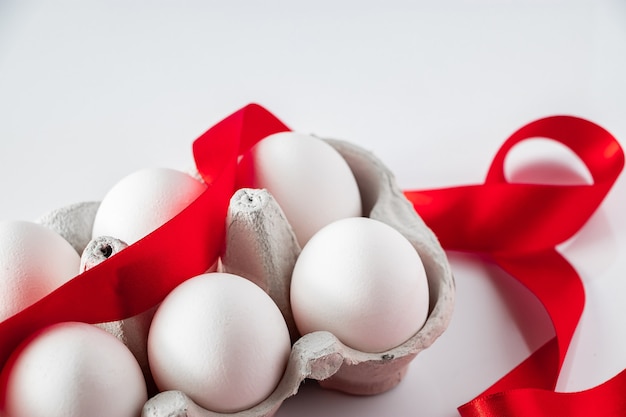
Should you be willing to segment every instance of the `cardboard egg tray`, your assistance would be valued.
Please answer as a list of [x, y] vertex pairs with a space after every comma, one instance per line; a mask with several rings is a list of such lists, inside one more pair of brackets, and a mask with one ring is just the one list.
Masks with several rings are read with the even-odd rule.
[[[306, 379], [317, 380], [322, 387], [357, 395], [371, 395], [384, 392], [399, 384], [407, 371], [409, 364], [419, 352], [429, 347], [447, 328], [452, 315], [455, 292], [454, 280], [445, 253], [434, 235], [417, 214], [396, 184], [394, 176], [374, 155], [353, 144], [338, 140], [324, 139], [344, 157], [353, 172], [359, 187], [365, 216], [385, 222], [399, 231], [412, 243], [423, 261], [429, 285], [429, 315], [423, 327], [406, 342], [385, 352], [369, 353], [358, 351], [345, 345], [329, 332], [321, 331], [299, 336], [291, 313], [289, 291], [292, 270], [301, 249], [281, 209], [271, 195], [265, 190], [243, 189], [236, 191], [231, 200], [228, 215], [225, 251], [221, 258], [221, 270], [240, 275], [254, 282], [266, 291], [279, 307], [288, 325], [293, 344], [286, 370], [279, 384], [268, 398], [250, 409], [230, 414], [217, 413], [202, 408], [181, 391], [165, 391], [152, 396], [142, 410], [142, 417], [198, 417], [221, 416], [244, 417], [268, 417], [274, 415], [284, 400], [296, 394], [301, 383]], [[81, 253], [91, 239], [91, 228], [99, 202], [75, 204], [55, 210], [42, 217], [39, 222], [57, 231]], [[148, 367], [146, 343], [150, 322], [156, 307], [139, 315], [123, 320], [99, 325], [123, 341], [135, 355], [144, 373], [149, 390], [156, 392]]]

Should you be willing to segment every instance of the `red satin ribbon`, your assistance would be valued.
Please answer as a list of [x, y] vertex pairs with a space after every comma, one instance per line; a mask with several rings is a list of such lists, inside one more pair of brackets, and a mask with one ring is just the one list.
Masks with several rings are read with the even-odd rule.
[[[615, 139], [599, 126], [579, 118], [560, 116], [540, 120], [523, 127], [506, 141], [496, 156], [484, 185], [406, 192], [418, 212], [439, 237], [445, 248], [486, 254], [534, 292], [546, 308], [554, 324], [557, 336], [479, 397], [458, 409], [463, 416], [578, 416], [599, 415], [607, 417], [626, 415], [626, 371], [595, 389], [579, 393], [554, 393], [554, 386], [584, 304], [584, 293], [581, 281], [573, 268], [553, 247], [577, 232], [598, 206], [616, 179], [624, 164], [623, 152]], [[238, 158], [268, 134], [289, 130], [283, 123], [260, 106], [251, 104], [232, 114], [199, 137], [192, 145], [197, 168], [208, 185], [207, 190], [182, 212], [157, 230], [100, 265], [81, 274], [40, 301], [0, 324], [0, 366], [4, 366], [10, 354], [28, 335], [50, 324], [73, 320], [93, 323], [123, 319], [139, 313], [157, 304], [175, 287], [183, 281], [208, 269], [218, 257], [224, 240], [226, 210], [235, 185]], [[559, 141], [574, 151], [587, 165], [594, 179], [593, 185], [563, 186], [512, 184], [505, 180], [503, 167], [506, 154], [518, 142], [533, 137], [545, 137]]]
[[[580, 393], [555, 393], [554, 389], [570, 343], [584, 306], [584, 287], [576, 271], [554, 247], [578, 231], [598, 207], [619, 175], [624, 165], [624, 153], [612, 134], [597, 125], [583, 119], [566, 116], [556, 116], [538, 120], [519, 129], [503, 144], [493, 161], [484, 184], [435, 190], [404, 192], [417, 211], [439, 238], [445, 249], [483, 253], [529, 288], [540, 300], [551, 318], [557, 336], [476, 399], [460, 407], [459, 411], [464, 417], [519, 416], [622, 416], [626, 414], [626, 371], [599, 387]], [[555, 140], [570, 148], [586, 165], [593, 178], [593, 184], [570, 186], [510, 183], [505, 179], [504, 166], [506, 155], [517, 143], [537, 137]]]

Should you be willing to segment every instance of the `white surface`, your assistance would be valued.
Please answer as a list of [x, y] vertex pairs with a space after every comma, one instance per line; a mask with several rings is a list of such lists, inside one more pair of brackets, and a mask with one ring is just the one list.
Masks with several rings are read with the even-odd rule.
[[[495, 151], [510, 133], [536, 118], [556, 114], [574, 114], [597, 122], [626, 144], [626, 3], [620, 0], [538, 1], [449, 0], [436, 2], [418, 1], [319, 1], [305, 5], [282, 1], [201, 2], [63, 1], [59, 2], [3, 0], [0, 9], [0, 219], [34, 219], [47, 210], [78, 201], [100, 199], [119, 178], [142, 167], [163, 166], [184, 169], [192, 164], [190, 142], [218, 120], [251, 101], [264, 105], [295, 130], [350, 140], [374, 151], [395, 172], [402, 187], [418, 189], [481, 182]], [[449, 254], [458, 286], [458, 303], [449, 331], [431, 348], [415, 359], [405, 380], [393, 391], [376, 397], [360, 398], [322, 391], [310, 382], [281, 408], [277, 416], [455, 416], [457, 406], [473, 398], [552, 335], [550, 323], [539, 303], [513, 279], [471, 255]], [[626, 335], [623, 330], [626, 259], [626, 180], [623, 174], [599, 211], [563, 251], [585, 279], [587, 305], [558, 386], [567, 392], [597, 385], [626, 367]], [[517, 150], [515, 161], [544, 160], [540, 145]]]

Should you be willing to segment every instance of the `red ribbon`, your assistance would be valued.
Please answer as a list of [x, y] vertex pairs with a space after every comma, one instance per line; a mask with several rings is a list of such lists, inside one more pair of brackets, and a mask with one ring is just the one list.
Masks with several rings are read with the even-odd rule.
[[[617, 178], [624, 164], [624, 155], [617, 141], [606, 131], [593, 123], [578, 118], [559, 116], [538, 120], [520, 129], [506, 141], [496, 156], [484, 184], [436, 190], [405, 192], [418, 212], [437, 235], [445, 249], [476, 252], [488, 255], [500, 266], [522, 282], [541, 300], [554, 324], [556, 336], [478, 398], [458, 409], [463, 416], [587, 416], [591, 414], [609, 417], [626, 415], [626, 371], [595, 389], [577, 393], [555, 393], [554, 389], [564, 358], [584, 305], [584, 290], [576, 271], [555, 249], [555, 245], [562, 242], [577, 232], [599, 205]], [[40, 301], [0, 324], [0, 367], [4, 364], [21, 341], [37, 330], [51, 324], [70, 320], [94, 323], [123, 319], [139, 313], [157, 304], [175, 287], [186, 279], [206, 271], [218, 258], [224, 239], [226, 210], [235, 186], [238, 158], [267, 135], [290, 129], [261, 106], [251, 104], [232, 114], [200, 136], [192, 145], [197, 168], [208, 185], [207, 190], [176, 217], [152, 233], [100, 265], [81, 274]], [[588, 167], [594, 181], [592, 185], [569, 186], [514, 184], [505, 181], [504, 160], [511, 148], [519, 142], [534, 137], [546, 137], [562, 143], [574, 151]]]
[[[404, 192], [417, 211], [439, 238], [444, 248], [484, 254], [530, 289], [542, 303], [552, 320], [556, 336], [476, 399], [460, 407], [459, 411], [464, 417], [519, 416], [621, 416], [626, 414], [626, 372], [621, 373], [610, 381], [590, 391], [566, 394], [553, 392], [574, 332], [584, 308], [584, 287], [576, 271], [554, 247], [578, 231], [598, 207], [618, 177], [624, 165], [624, 153], [615, 138], [601, 127], [583, 119], [566, 116], [556, 116], [538, 120], [519, 129], [503, 144], [493, 161], [484, 184], [435, 190]], [[518, 143], [531, 138], [545, 138], [557, 141], [569, 148], [585, 163], [594, 180], [592, 185], [554, 185], [509, 183], [505, 178], [504, 163], [508, 152]]]

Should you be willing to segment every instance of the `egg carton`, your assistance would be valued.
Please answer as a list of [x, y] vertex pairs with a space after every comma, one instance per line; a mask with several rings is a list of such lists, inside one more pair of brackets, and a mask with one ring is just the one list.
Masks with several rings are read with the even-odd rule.
[[[418, 353], [427, 348], [445, 331], [451, 319], [455, 294], [454, 279], [444, 251], [433, 233], [418, 215], [397, 185], [393, 174], [374, 154], [348, 142], [331, 139], [323, 139], [341, 154], [353, 172], [360, 191], [364, 215], [392, 226], [407, 238], [419, 254], [424, 265], [429, 286], [429, 315], [423, 327], [403, 344], [383, 352], [367, 353], [348, 347], [330, 332], [318, 331], [299, 336], [291, 311], [289, 291], [292, 271], [301, 249], [290, 225], [280, 207], [267, 190], [245, 189], [238, 190], [231, 199], [228, 213], [225, 251], [221, 258], [221, 270], [240, 275], [254, 282], [267, 292], [281, 310], [289, 329], [293, 345], [284, 375], [272, 394], [263, 401], [250, 409], [228, 414], [219, 413], [204, 409], [181, 391], [165, 391], [152, 396], [143, 407], [142, 417], [272, 417], [286, 399], [296, 394], [304, 379], [316, 380], [322, 387], [356, 395], [372, 395], [381, 393], [393, 388], [403, 379], [410, 363]], [[99, 202], [87, 202], [75, 204], [55, 210], [41, 218], [39, 222], [55, 230], [70, 242], [80, 254], [91, 240], [91, 228]], [[146, 348], [147, 333], [156, 307], [139, 315], [123, 320], [99, 325], [123, 341], [134, 354], [142, 368], [150, 391], [157, 392], [148, 367]]]

